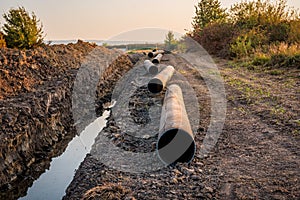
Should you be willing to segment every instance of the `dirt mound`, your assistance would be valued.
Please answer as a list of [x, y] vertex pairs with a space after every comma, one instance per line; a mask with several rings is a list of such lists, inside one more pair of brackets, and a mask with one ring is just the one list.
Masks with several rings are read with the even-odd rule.
[[[25, 195], [28, 187], [32, 185], [33, 181], [41, 175], [50, 165], [51, 158], [60, 155], [67, 146], [68, 142], [75, 136], [76, 132], [72, 115], [72, 91], [75, 79], [79, 69], [86, 58], [90, 54], [95, 50], [95, 46], [78, 40], [78, 44], [46, 46], [36, 49], [23, 51], [12, 49], [1, 49], [0, 80], [5, 84], [1, 85], [0, 100], [0, 140], [2, 141], [0, 145], [0, 176], [0, 199], [15, 199]], [[117, 80], [127, 71], [132, 67], [132, 64], [127, 56], [121, 55], [104, 70], [103, 77], [99, 77], [98, 89], [95, 95], [98, 99], [94, 106], [100, 115], [102, 111], [102, 104], [110, 101], [111, 89]], [[97, 47], [97, 51], [104, 57], [113, 52], [103, 47]]]
[[21, 51], [17, 49], [1, 48], [0, 51], [0, 99], [4, 99], [4, 98], [17, 95], [21, 92], [28, 92], [36, 90], [36, 85], [43, 85], [45, 81], [49, 81], [49, 80], [62, 77], [69, 69], [78, 69], [81, 63], [87, 54], [94, 49], [95, 46], [89, 43], [85, 42], [79, 40], [76, 44], [60, 45], [47, 46], [47, 45], [30, 50], [25, 50]]

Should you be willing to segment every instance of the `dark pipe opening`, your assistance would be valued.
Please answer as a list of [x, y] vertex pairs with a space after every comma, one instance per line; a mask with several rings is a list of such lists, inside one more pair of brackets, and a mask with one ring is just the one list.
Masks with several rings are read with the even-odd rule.
[[162, 81], [156, 78], [154, 78], [150, 80], [148, 84], [148, 90], [153, 93], [158, 93], [162, 91], [163, 89], [163, 85]]
[[153, 59], [152, 63], [155, 64], [159, 64], [159, 60], [157, 59]]
[[169, 165], [178, 162], [190, 162], [193, 158], [195, 153], [196, 147], [195, 142], [191, 135], [183, 130], [179, 129], [172, 129], [162, 134], [158, 141], [157, 146], [158, 153], [161, 160], [167, 164]]
[[154, 57], [154, 53], [153, 52], [149, 52], [148, 55], [148, 57], [153, 58]]

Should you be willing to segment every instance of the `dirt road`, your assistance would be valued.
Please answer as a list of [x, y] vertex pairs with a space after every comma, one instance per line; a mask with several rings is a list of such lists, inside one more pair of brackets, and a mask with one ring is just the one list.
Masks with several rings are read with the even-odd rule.
[[[225, 125], [217, 144], [209, 155], [202, 159], [198, 153], [191, 164], [177, 164], [152, 173], [134, 174], [114, 170], [104, 165], [99, 161], [88, 155], [77, 171], [74, 179], [68, 188], [67, 194], [63, 199], [79, 199], [83, 197], [114, 197], [124, 199], [247, 199], [300, 199], [300, 193], [300, 105], [300, 69], [271, 69], [266, 71], [250, 70], [243, 68], [236, 68], [230, 65], [227, 61], [217, 60], [221, 74], [224, 79], [227, 97], [227, 108]], [[204, 80], [183, 59], [176, 55], [170, 54], [164, 57], [163, 64], [172, 64], [176, 70], [188, 79], [190, 84], [196, 92], [200, 107], [201, 119], [195, 138], [198, 150], [199, 149], [209, 125], [211, 113], [210, 98], [208, 90]], [[125, 141], [120, 146], [130, 143], [125, 136], [119, 136], [117, 127], [113, 128], [114, 122], [110, 117], [109, 123], [110, 127], [105, 128], [104, 132], [110, 133], [112, 139]], [[149, 146], [156, 141], [150, 139], [134, 145]]]

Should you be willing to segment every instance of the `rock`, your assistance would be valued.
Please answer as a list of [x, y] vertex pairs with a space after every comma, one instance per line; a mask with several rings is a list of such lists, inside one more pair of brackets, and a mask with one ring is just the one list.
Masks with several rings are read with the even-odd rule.
[[189, 168], [184, 167], [181, 169], [186, 170], [184, 171], [188, 173], [186, 174], [192, 174], [196, 171], [192, 168], [191, 169]]
[[193, 175], [190, 177], [191, 179], [196, 181], [201, 180], [201, 177], [197, 175]]
[[173, 178], [172, 180], [176, 185], [178, 182], [179, 181], [175, 178]]
[[108, 200], [123, 199], [134, 199], [134, 197], [128, 195], [129, 191], [130, 190], [126, 189], [120, 185], [110, 183], [102, 186], [97, 186], [87, 191], [83, 196], [82, 200], [93, 200], [104, 199]]
[[172, 171], [176, 174], [174, 175], [182, 175], [182, 174], [179, 170], [175, 169]]
[[208, 192], [211, 193], [213, 193], [214, 190], [212, 189], [214, 188], [208, 187], [203, 188]]

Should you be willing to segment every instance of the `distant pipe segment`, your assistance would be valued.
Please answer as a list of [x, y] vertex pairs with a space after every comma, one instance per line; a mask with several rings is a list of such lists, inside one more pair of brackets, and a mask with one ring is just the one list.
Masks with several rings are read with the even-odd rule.
[[175, 71], [174, 67], [172, 66], [167, 66], [159, 73], [151, 79], [148, 83], [148, 90], [153, 93], [159, 93], [164, 89], [167, 84], [167, 83], [172, 77]]
[[157, 74], [159, 70], [158, 71], [158, 66], [154, 65], [150, 60], [145, 60], [144, 63], [144, 65], [143, 65], [146, 71], [150, 74], [155, 75]]
[[178, 162], [190, 162], [193, 158], [195, 153], [196, 147], [193, 134], [187, 114], [182, 94], [181, 88], [177, 84], [173, 84], [168, 86], [163, 105], [161, 115], [159, 133], [157, 145], [156, 149], [160, 159], [166, 164], [169, 165]]
[[163, 56], [163, 54], [160, 54], [156, 55], [156, 56], [152, 61], [153, 64], [159, 64]]
[[152, 58], [159, 54], [164, 54], [164, 50], [156, 50], [154, 53], [153, 51], [148, 53], [148, 57]]

